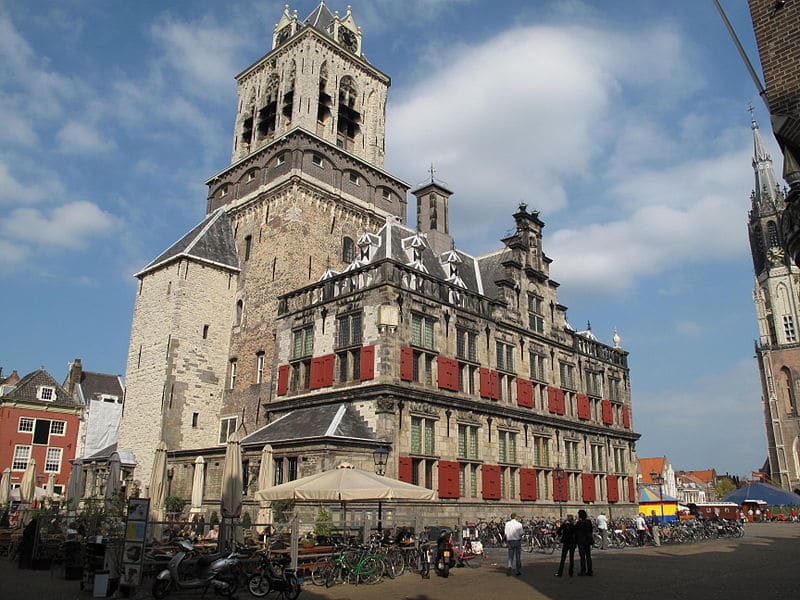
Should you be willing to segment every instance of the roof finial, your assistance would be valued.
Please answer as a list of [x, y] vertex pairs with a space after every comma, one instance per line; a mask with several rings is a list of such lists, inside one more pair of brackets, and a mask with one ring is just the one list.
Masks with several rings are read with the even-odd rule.
[[753, 100], [748, 100], [748, 109], [747, 109], [751, 116], [751, 125], [753, 129], [757, 129], [759, 127], [758, 126], [755, 119], [754, 112], [754, 107], [752, 101]]
[[434, 183], [434, 175], [436, 171], [433, 162], [431, 162], [429, 170], [430, 175], [431, 179], [431, 183]]

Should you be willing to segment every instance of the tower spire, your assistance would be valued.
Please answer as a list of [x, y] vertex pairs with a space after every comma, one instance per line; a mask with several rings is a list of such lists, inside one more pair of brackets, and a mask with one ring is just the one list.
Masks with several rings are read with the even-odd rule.
[[755, 187], [753, 195], [754, 208], [758, 213], [773, 212], [778, 209], [778, 188], [774, 173], [771, 157], [765, 149], [758, 124], [754, 116], [754, 110], [751, 102], [748, 109], [751, 115], [751, 126], [754, 147], [752, 163], [755, 179]]

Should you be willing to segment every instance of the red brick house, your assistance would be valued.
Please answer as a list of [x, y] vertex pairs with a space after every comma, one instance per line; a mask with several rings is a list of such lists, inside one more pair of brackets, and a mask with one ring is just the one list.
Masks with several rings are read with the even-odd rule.
[[75, 458], [82, 406], [42, 368], [25, 376], [13, 386], [4, 386], [0, 402], [0, 471], [11, 467], [12, 487], [18, 487], [30, 460], [36, 460], [37, 486], [44, 487], [51, 473], [55, 475], [55, 492], [61, 494], [65, 491], [70, 473], [70, 461]]

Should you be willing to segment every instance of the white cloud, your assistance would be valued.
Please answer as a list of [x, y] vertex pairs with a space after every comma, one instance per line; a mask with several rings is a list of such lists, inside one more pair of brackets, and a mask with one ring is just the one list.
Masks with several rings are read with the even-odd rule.
[[91, 202], [83, 201], [75, 201], [46, 211], [32, 208], [22, 208], [12, 211], [0, 224], [0, 230], [5, 237], [41, 247], [80, 248], [84, 247], [94, 238], [110, 236], [118, 225], [118, 219]]
[[0, 204], [26, 204], [39, 201], [62, 193], [62, 186], [55, 176], [38, 168], [25, 167], [17, 164], [18, 170], [27, 171], [24, 175], [24, 180], [12, 173], [7, 163], [0, 159]]
[[112, 140], [106, 139], [93, 127], [85, 123], [81, 123], [74, 121], [67, 121], [58, 133], [57, 138], [61, 152], [66, 153], [91, 154], [98, 154], [108, 152], [116, 148], [116, 143]]

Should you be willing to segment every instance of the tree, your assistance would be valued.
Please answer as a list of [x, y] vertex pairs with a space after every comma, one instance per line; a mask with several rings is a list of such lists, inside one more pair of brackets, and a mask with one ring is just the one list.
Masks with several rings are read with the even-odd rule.
[[737, 489], [734, 483], [728, 478], [720, 478], [716, 481], [715, 488], [715, 492], [717, 499], [721, 499], [726, 495], [736, 490]]

